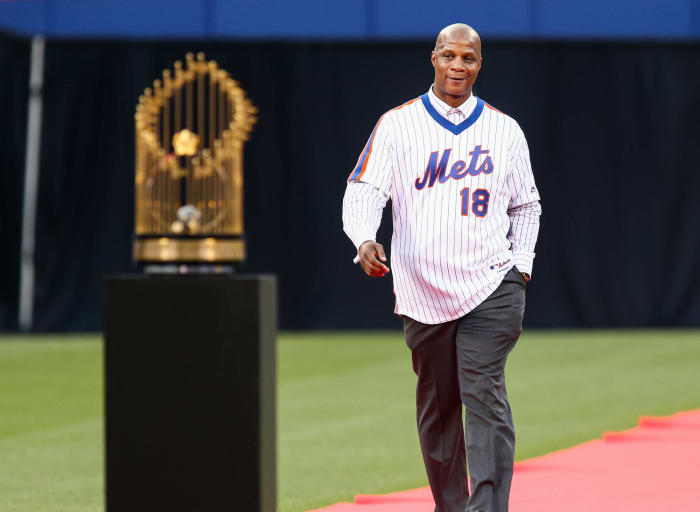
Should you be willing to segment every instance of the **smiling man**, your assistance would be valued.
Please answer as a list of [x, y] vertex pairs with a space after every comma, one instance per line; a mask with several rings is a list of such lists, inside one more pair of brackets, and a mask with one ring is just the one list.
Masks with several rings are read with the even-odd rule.
[[[427, 93], [381, 115], [348, 180], [343, 206], [343, 228], [358, 250], [356, 260], [368, 276], [383, 277], [390, 272], [385, 251], [375, 237], [386, 201], [393, 199], [392, 275], [396, 298], [395, 312], [403, 317], [405, 337], [418, 379], [416, 393], [418, 432], [426, 471], [438, 512], [506, 512], [513, 469], [515, 433], [503, 375], [506, 361], [522, 330], [526, 283], [530, 278], [540, 217], [539, 196], [531, 169], [528, 146], [518, 123], [471, 93], [482, 65], [481, 42], [474, 28], [458, 23], [441, 30], [430, 58], [435, 71], [433, 83]], [[462, 420], [462, 406], [466, 411], [466, 442]], [[467, 460], [472, 493], [468, 495]]]
[[482, 63], [480, 38], [474, 29], [467, 25], [455, 24], [447, 27], [441, 31], [437, 38], [435, 48], [431, 55], [431, 61], [435, 70], [435, 80], [434, 85], [438, 90], [434, 92], [439, 98], [453, 107], [457, 107], [465, 102], [471, 94], [472, 87], [476, 79]]

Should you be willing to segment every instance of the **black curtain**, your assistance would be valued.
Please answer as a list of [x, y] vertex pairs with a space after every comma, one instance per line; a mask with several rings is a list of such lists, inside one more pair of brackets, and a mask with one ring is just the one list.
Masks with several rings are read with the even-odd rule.
[[[351, 262], [355, 250], [342, 232], [340, 213], [345, 181], [376, 120], [384, 111], [424, 92], [431, 82], [430, 42], [355, 44], [148, 42], [49, 41], [46, 56], [43, 144], [37, 235], [37, 275], [35, 323], [38, 330], [88, 330], [101, 328], [101, 275], [129, 270], [133, 219], [133, 112], [139, 93], [187, 51], [203, 51], [238, 79], [260, 109], [259, 121], [246, 148], [246, 226], [249, 252], [247, 271], [276, 273], [280, 280], [280, 327], [287, 329], [399, 328], [401, 324], [394, 315], [390, 280], [366, 278]], [[700, 173], [694, 158], [699, 129], [700, 44], [599, 43], [528, 43], [487, 41], [476, 93], [520, 122], [528, 139], [544, 210], [526, 320], [526, 326], [625, 326], [700, 325]], [[391, 228], [388, 207], [379, 238], [388, 248]]]
[[21, 221], [27, 113], [27, 103], [29, 80], [29, 63], [30, 45], [28, 40], [0, 33], [0, 330], [17, 328], [21, 238]]

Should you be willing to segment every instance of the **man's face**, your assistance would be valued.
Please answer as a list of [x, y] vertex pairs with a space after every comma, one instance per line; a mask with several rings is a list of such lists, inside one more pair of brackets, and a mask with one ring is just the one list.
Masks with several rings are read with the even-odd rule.
[[436, 95], [441, 96], [447, 95], [456, 99], [469, 95], [476, 79], [481, 66], [480, 43], [473, 38], [467, 36], [462, 38], [449, 37], [432, 52], [431, 59], [435, 72], [435, 81]]

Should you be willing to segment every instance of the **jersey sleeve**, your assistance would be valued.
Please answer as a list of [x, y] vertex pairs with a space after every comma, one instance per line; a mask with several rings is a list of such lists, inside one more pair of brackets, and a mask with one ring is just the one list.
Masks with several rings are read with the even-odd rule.
[[539, 201], [540, 197], [535, 182], [531, 166], [529, 150], [525, 137], [520, 127], [515, 124], [514, 135], [509, 151], [508, 174], [507, 174], [511, 197], [510, 196], [509, 208], [514, 208], [524, 204]]
[[359, 157], [356, 165], [348, 178], [348, 182], [366, 183], [372, 185], [387, 195], [391, 195], [391, 183], [395, 160], [395, 149], [393, 139], [392, 123], [387, 113], [380, 117]]
[[388, 200], [388, 196], [371, 184], [360, 182], [348, 181], [343, 201], [342, 219], [345, 232], [358, 250], [362, 243], [369, 240], [376, 241], [376, 234], [381, 222], [383, 210]]
[[510, 229], [508, 235], [513, 255], [514, 263], [520, 271], [532, 275], [532, 270], [535, 253], [535, 247], [539, 230], [541, 210], [539, 193], [536, 187], [531, 166], [528, 146], [522, 130], [516, 125], [514, 139], [511, 146], [508, 174], [508, 181], [511, 195], [507, 214], [510, 219]]

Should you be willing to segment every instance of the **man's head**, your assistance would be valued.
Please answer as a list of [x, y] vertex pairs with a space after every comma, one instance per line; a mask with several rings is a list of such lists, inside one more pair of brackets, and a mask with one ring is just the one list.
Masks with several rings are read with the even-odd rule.
[[459, 23], [445, 27], [438, 35], [434, 49], [431, 55], [431, 61], [435, 70], [435, 85], [434, 92], [440, 99], [453, 106], [458, 106], [468, 98], [481, 66], [482, 61], [481, 52], [481, 42], [478, 33], [468, 25]]

